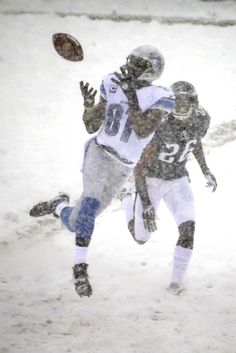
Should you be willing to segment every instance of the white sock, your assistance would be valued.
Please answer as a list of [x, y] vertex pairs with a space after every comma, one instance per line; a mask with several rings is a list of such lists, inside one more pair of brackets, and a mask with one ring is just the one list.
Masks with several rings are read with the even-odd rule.
[[55, 210], [55, 212], [60, 218], [61, 210], [62, 212], [63, 208], [68, 207], [68, 202], [60, 202], [62, 203], [58, 204]]
[[86, 263], [86, 259], [88, 250], [88, 247], [84, 247], [76, 246], [75, 249], [75, 253], [74, 264]]
[[132, 195], [127, 195], [127, 196], [123, 198], [122, 202], [122, 206], [124, 210], [127, 224], [128, 224], [130, 220], [134, 217], [133, 214], [133, 200]]
[[175, 247], [173, 264], [172, 277], [171, 281], [172, 283], [176, 283], [179, 285], [182, 283], [184, 276], [186, 272], [191, 259], [192, 254], [193, 250], [191, 249], [184, 248], [180, 246]]

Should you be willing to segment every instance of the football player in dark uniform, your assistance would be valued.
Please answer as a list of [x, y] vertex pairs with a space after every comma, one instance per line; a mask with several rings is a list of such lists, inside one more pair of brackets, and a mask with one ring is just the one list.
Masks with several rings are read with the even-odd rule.
[[[175, 220], [179, 233], [179, 237], [175, 248], [171, 283], [169, 288], [177, 291], [181, 284], [191, 258], [194, 242], [195, 220], [194, 197], [191, 188], [186, 164], [188, 154], [192, 152], [198, 163], [204, 176], [207, 180], [207, 186], [212, 187], [212, 191], [216, 191], [217, 183], [215, 177], [211, 172], [206, 163], [201, 140], [206, 134], [210, 123], [210, 117], [205, 109], [199, 106], [198, 101], [198, 96], [193, 85], [185, 81], [179, 81], [170, 86], [176, 97], [176, 104], [175, 108], [165, 121], [161, 123], [155, 134], [153, 139], [146, 148], [134, 171], [135, 183], [137, 193], [135, 198], [134, 207], [130, 207], [132, 203], [130, 194], [126, 194], [122, 201], [126, 214], [127, 221], [129, 229], [135, 240], [140, 244], [144, 244], [150, 237], [152, 232], [156, 231], [156, 212], [159, 206], [161, 199], [163, 199]], [[130, 209], [134, 209], [132, 214]]]

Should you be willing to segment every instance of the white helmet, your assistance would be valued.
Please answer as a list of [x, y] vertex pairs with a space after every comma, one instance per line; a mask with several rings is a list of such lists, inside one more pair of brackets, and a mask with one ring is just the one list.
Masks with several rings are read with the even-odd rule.
[[[139, 80], [144, 80], [150, 82], [151, 82], [159, 78], [164, 70], [165, 64], [164, 58], [161, 52], [155, 48], [149, 45], [144, 45], [134, 49], [129, 55], [127, 58], [127, 66], [129, 66], [130, 62], [132, 65], [132, 58], [145, 60], [147, 63], [145, 70], [136, 78]], [[137, 63], [139, 62], [136, 59]], [[134, 65], [135, 67], [135, 62]]]

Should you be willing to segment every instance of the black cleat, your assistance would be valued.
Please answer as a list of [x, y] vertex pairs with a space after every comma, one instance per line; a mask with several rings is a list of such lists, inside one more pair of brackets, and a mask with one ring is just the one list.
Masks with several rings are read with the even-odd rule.
[[64, 193], [59, 193], [56, 197], [48, 201], [41, 202], [33, 206], [29, 212], [30, 216], [35, 217], [40, 217], [46, 215], [52, 214], [56, 217], [58, 217], [59, 216], [55, 214], [55, 210], [58, 205], [63, 202], [68, 202], [69, 204], [69, 195], [68, 195]]
[[78, 264], [74, 265], [73, 270], [73, 277], [74, 281], [75, 289], [77, 293], [80, 297], [86, 296], [88, 297], [92, 295], [92, 288], [89, 282], [88, 277], [89, 277], [87, 272], [88, 264], [84, 263], [80, 263], [82, 264]]

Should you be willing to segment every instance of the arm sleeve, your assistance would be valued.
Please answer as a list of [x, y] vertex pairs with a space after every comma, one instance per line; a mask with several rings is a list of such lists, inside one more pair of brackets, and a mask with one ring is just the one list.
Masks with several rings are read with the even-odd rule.
[[100, 86], [100, 96], [106, 100], [107, 100], [107, 94], [105, 88], [104, 80], [103, 80]]
[[134, 173], [136, 190], [139, 195], [144, 209], [151, 205], [151, 202], [149, 196], [146, 180], [147, 171], [149, 167], [152, 163], [154, 157], [157, 152], [156, 153], [157, 145], [155, 139], [153, 139], [148, 145], [144, 151], [142, 156], [141, 157], [134, 170]]
[[167, 97], [162, 97], [161, 99], [157, 101], [154, 105], [152, 105], [150, 109], [158, 109], [163, 111], [169, 114], [173, 109], [175, 105], [175, 102], [173, 98]]
[[201, 169], [203, 174], [207, 174], [209, 171], [209, 169], [206, 163], [206, 161], [205, 157], [201, 140], [199, 139], [196, 147], [193, 151], [193, 153]]

